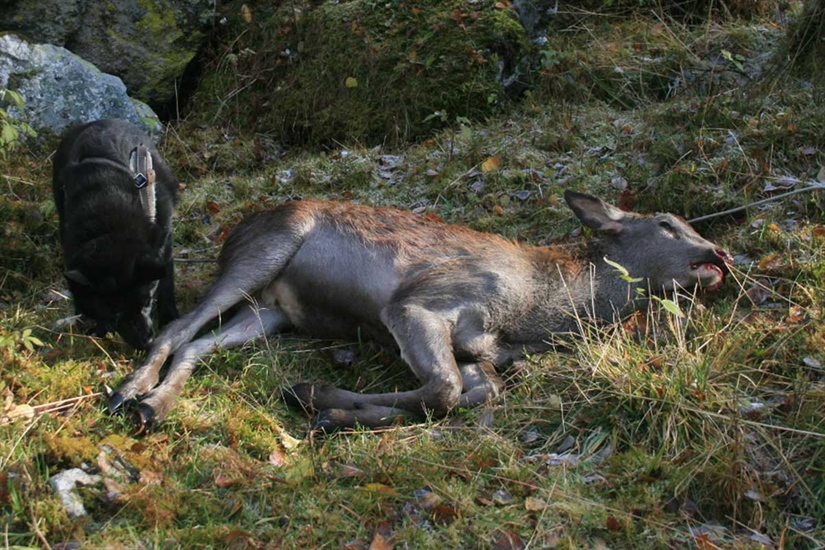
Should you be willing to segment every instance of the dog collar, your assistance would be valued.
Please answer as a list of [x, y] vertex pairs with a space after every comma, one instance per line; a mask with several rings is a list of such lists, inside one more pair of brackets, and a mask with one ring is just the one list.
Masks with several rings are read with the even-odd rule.
[[142, 144], [133, 149], [130, 155], [130, 169], [133, 175], [133, 180], [136, 187], [139, 191], [140, 201], [147, 216], [151, 222], [155, 222], [156, 214], [155, 172], [153, 169], [152, 157], [148, 148]]

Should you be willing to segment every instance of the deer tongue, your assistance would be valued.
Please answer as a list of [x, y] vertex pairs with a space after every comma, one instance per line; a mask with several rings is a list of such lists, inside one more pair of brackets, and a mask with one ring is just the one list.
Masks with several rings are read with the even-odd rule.
[[699, 281], [708, 280], [712, 280], [716, 279], [716, 282], [705, 285], [702, 286], [706, 291], [711, 292], [715, 291], [722, 285], [724, 274], [721, 268], [715, 264], [711, 263], [706, 263], [695, 266], [698, 272]]

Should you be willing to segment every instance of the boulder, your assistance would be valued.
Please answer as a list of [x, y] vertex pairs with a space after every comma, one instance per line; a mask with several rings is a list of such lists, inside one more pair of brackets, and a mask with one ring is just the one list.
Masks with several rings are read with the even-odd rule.
[[176, 86], [189, 62], [193, 59], [206, 36], [206, 29], [211, 25], [214, 14], [214, 0], [109, 0], [105, 2], [95, 2], [84, 0], [6, 0], [0, 14], [0, 30], [14, 31], [34, 43], [46, 43], [64, 47], [92, 63], [101, 70], [119, 77], [124, 81], [131, 95], [159, 109], [175, 99]]
[[25, 100], [24, 113], [20, 113], [12, 106], [7, 107], [10, 115], [17, 118], [23, 117], [37, 131], [48, 129], [60, 135], [67, 126], [103, 118], [119, 118], [135, 122], [153, 134], [163, 128], [156, 114], [145, 104], [128, 96], [124, 83], [118, 77], [103, 73], [93, 65], [59, 46], [31, 44], [12, 34], [0, 35], [0, 88], [13, 90], [21, 94]]

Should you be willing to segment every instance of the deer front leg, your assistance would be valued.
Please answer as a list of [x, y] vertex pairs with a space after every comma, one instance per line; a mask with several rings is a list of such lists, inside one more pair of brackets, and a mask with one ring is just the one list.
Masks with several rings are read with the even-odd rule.
[[399, 345], [402, 358], [411, 368], [422, 384], [420, 388], [412, 391], [365, 394], [344, 390], [327, 385], [299, 384], [284, 392], [284, 396], [288, 404], [306, 411], [319, 411], [318, 426], [327, 430], [349, 427], [357, 424], [367, 427], [377, 427], [390, 425], [400, 416], [419, 418], [428, 413], [437, 418], [445, 416], [458, 403], [462, 390], [462, 379], [453, 354], [449, 326], [443, 316], [417, 305], [400, 304], [389, 306], [382, 317]]
[[490, 402], [495, 402], [500, 396], [504, 389], [505, 384], [498, 375], [493, 364], [487, 361], [475, 363], [466, 363], [459, 365], [462, 378], [462, 392], [459, 402], [460, 406], [466, 408], [475, 407]]

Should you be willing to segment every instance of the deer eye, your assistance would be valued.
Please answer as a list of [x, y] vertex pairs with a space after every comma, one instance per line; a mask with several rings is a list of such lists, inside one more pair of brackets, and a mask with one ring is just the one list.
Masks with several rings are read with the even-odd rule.
[[674, 229], [672, 225], [667, 221], [661, 220], [658, 225], [667, 231], [673, 233]]

